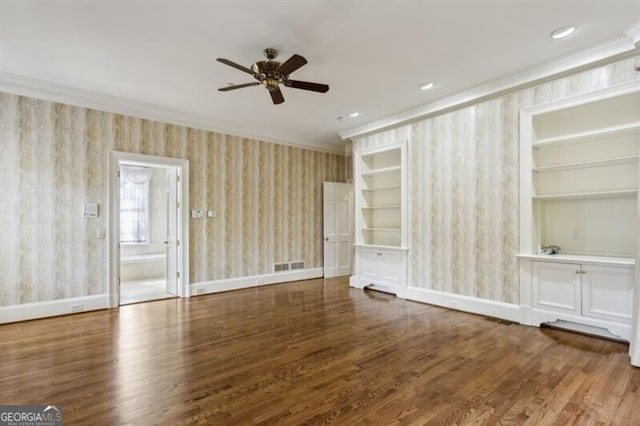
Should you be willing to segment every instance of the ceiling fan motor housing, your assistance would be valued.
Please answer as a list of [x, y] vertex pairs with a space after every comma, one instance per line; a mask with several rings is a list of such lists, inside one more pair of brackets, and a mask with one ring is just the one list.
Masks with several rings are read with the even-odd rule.
[[279, 85], [286, 82], [286, 76], [277, 71], [281, 64], [277, 61], [272, 60], [277, 56], [277, 50], [269, 48], [264, 51], [265, 55], [268, 59], [265, 61], [259, 61], [252, 65], [251, 69], [255, 74], [255, 78], [259, 80], [267, 89], [271, 91], [277, 89]]

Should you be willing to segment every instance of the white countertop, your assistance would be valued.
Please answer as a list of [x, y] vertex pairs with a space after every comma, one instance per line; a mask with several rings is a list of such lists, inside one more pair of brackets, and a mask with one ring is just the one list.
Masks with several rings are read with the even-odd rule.
[[539, 261], [554, 262], [569, 263], [592, 264], [619, 266], [628, 266], [633, 267], [635, 264], [635, 259], [631, 257], [619, 257], [597, 256], [583, 255], [561, 254], [556, 254], [552, 255], [548, 254], [519, 254], [515, 255], [520, 259], [535, 260]]

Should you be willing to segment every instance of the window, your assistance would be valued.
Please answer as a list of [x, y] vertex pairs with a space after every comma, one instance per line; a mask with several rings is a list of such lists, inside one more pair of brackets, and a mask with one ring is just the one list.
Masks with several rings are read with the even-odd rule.
[[148, 168], [135, 166], [122, 166], [120, 170], [120, 241], [123, 243], [149, 243], [149, 215], [150, 205], [149, 201], [150, 187], [150, 181], [152, 170]]

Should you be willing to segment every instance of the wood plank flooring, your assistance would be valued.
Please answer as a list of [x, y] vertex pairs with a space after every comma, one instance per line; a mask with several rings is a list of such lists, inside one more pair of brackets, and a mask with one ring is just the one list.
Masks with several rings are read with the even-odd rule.
[[174, 299], [127, 306], [116, 309], [0, 326], [0, 404], [62, 404], [65, 425], [238, 424], [338, 424], [342, 425], [427, 424], [531, 424], [601, 424], [640, 425], [640, 369], [630, 366], [625, 344], [554, 330], [533, 328], [402, 300], [379, 293], [349, 289], [346, 278], [312, 280], [196, 297], [189, 300]]

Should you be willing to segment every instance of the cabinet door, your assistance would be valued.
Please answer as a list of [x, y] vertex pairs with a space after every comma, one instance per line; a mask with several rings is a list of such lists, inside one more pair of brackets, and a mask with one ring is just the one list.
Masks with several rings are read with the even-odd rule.
[[634, 278], [633, 269], [616, 267], [584, 265], [582, 277], [582, 314], [585, 316], [627, 323], [631, 323], [633, 296]]
[[379, 276], [378, 271], [379, 267], [379, 263], [381, 255], [379, 255], [377, 250], [367, 249], [363, 248], [359, 248], [359, 252], [361, 263], [361, 269], [359, 273], [363, 279], [377, 281], [379, 280]]
[[580, 315], [581, 308], [580, 299], [580, 282], [581, 270], [580, 265], [576, 264], [553, 263], [549, 262], [532, 262], [533, 274], [533, 285], [532, 292], [534, 308], [570, 313]]
[[378, 272], [380, 279], [387, 283], [391, 284], [400, 285], [401, 281], [400, 273], [401, 269], [401, 253], [394, 251], [383, 251], [379, 257]]

